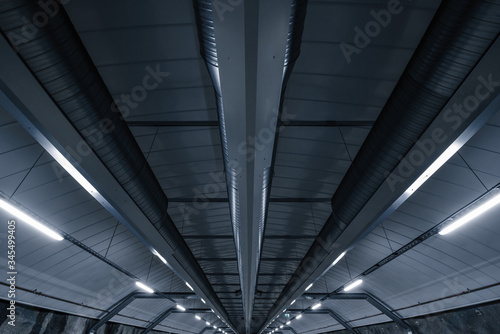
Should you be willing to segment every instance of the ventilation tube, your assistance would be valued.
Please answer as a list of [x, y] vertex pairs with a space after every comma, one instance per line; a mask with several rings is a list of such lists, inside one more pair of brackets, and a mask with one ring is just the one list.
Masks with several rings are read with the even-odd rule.
[[[37, 1], [17, 0], [0, 2], [0, 27], [2, 32], [43, 87], [77, 130], [163, 237], [173, 251], [173, 255], [226, 318], [227, 314], [202, 270], [167, 212], [168, 204], [167, 198], [114, 102], [62, 5], [55, 1], [56, 14], [48, 15], [45, 8], [40, 7]], [[102, 134], [103, 119], [108, 121], [107, 129], [113, 129], [96, 141], [96, 133]]]
[[[238, 264], [239, 274], [243, 272], [242, 263], [240, 256], [241, 243], [240, 239], [241, 227], [241, 220], [239, 207], [238, 180], [238, 170], [233, 168], [229, 158], [223, 102], [221, 94], [221, 90], [217, 56], [217, 51], [212, 8], [210, 0], [195, 0], [194, 3], [201, 53], [209, 72], [215, 89], [221, 136], [228, 193], [236, 250], [238, 255]], [[307, 4], [307, 0], [293, 0], [292, 3], [283, 69], [282, 91], [280, 107], [280, 114], [286, 85], [296, 60], [299, 55]], [[264, 169], [262, 176], [263, 182], [261, 191], [262, 195], [259, 220], [259, 234], [258, 247], [257, 251], [260, 259], [263, 237], [272, 180], [272, 174], [278, 137], [276, 134], [271, 168]], [[257, 282], [255, 278], [249, 291], [255, 291]], [[259, 263], [255, 264], [258, 270]], [[244, 306], [247, 301], [243, 300]], [[242, 291], [246, 290], [242, 287]]]
[[[327, 257], [335, 241], [345, 228], [354, 218], [380, 186], [391, 172], [432, 122], [481, 58], [498, 35], [500, 30], [500, 1], [458, 0], [445, 0], [439, 8], [428, 29], [377, 120], [348, 171], [342, 181], [332, 199], [332, 214], [309, 250], [304, 259], [315, 258], [319, 264]], [[270, 318], [285, 307], [295, 291], [296, 287], [302, 285], [306, 278], [310, 277], [315, 268], [310, 266], [303, 260], [281, 294], [269, 314]]]

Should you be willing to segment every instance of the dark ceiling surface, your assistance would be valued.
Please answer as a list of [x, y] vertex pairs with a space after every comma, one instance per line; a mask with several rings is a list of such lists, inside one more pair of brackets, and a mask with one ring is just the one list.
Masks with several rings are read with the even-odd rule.
[[[180, 304], [193, 312], [170, 314], [154, 328], [160, 332], [189, 333], [228, 331], [259, 333], [283, 326], [279, 331], [311, 334], [342, 330], [344, 326], [327, 314], [305, 314], [299, 319], [293, 319], [328, 293], [337, 292], [356, 277], [363, 277], [364, 283], [353, 291], [371, 294], [404, 319], [500, 299], [500, 243], [499, 208], [495, 208], [451, 235], [424, 235], [449, 217], [500, 184], [500, 111], [494, 114], [440, 169], [397, 209], [366, 233], [333, 268], [310, 280], [315, 284], [291, 306], [274, 321], [273, 306], [280, 303], [282, 293], [332, 212], [331, 199], [342, 181], [424, 35], [440, 4], [439, 0], [401, 1], [401, 11], [348, 60], [342, 52], [342, 43], [352, 43], [356, 32], [393, 1], [308, 1], [301, 48], [284, 94], [281, 115], [282, 126], [277, 127], [270, 195], [251, 319], [246, 319], [237, 253], [232, 222], [231, 206], [225, 176], [226, 170], [214, 87], [201, 54], [193, 3], [188, 0], [159, 1], [73, 0], [63, 6], [107, 88], [122, 111], [124, 119], [169, 201], [168, 213], [211, 286], [228, 317], [207, 297], [207, 305], [200, 299], [209, 294], [194, 283], [194, 294], [184, 282], [194, 282], [169, 262], [167, 266], [151, 252], [147, 227], [130, 229], [61, 168], [51, 152], [12, 114], [4, 97], [0, 106], [0, 196], [71, 237], [56, 243], [19, 221], [16, 232], [17, 300], [22, 303], [98, 319], [131, 292], [139, 291], [133, 283], [138, 279], [158, 291], [183, 294], [174, 298], [137, 300], [119, 312], [111, 321], [147, 328], [162, 312]], [[321, 310], [332, 309], [353, 328], [391, 320], [364, 300], [323, 300]], [[226, 16], [247, 8], [240, 1], [222, 1]], [[7, 226], [0, 232], [1, 260], [7, 262]], [[164, 73], [152, 89], [146, 89], [144, 78], [154, 71]], [[4, 222], [15, 217], [1, 209], [0, 219]], [[1, 284], [0, 297], [5, 300], [9, 286]], [[4, 73], [0, 73], [3, 91], [9, 89]], [[490, 69], [494, 79], [500, 77], [499, 67]], [[405, 251], [376, 266], [403, 247]], [[94, 184], [98, 190], [108, 187], [104, 184]], [[194, 313], [210, 324], [194, 319]], [[118, 210], [130, 204], [120, 203]], [[221, 7], [221, 0], [211, 3]]]

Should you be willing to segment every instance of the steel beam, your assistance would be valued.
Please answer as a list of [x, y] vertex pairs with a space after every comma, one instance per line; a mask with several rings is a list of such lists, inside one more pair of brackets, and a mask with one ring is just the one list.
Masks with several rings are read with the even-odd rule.
[[116, 305], [94, 325], [91, 327], [88, 333], [91, 334], [95, 334], [99, 328], [103, 325], [127, 306], [136, 299], [136, 293], [131, 293], [133, 294], [130, 294], [126, 297], [120, 302]]
[[215, 36], [217, 55], [224, 55], [217, 58], [218, 72], [220, 81], [221, 113], [219, 119], [223, 119], [224, 150], [226, 175], [238, 264], [244, 313], [245, 331], [249, 334], [251, 330], [253, 307], [257, 282], [272, 176], [272, 171], [278, 130], [277, 121], [280, 117], [281, 102], [286, 61], [292, 6], [292, 0], [280, 0], [270, 1], [260, 0], [243, 2], [223, 18], [213, 13], [213, 32]]
[[[285, 122], [278, 122], [279, 127], [295, 127], [299, 126], [306, 127], [354, 127], [373, 126], [374, 121], [337, 121], [333, 120], [319, 121], [310, 121], [290, 120]], [[128, 121], [127, 124], [131, 127], [219, 127], [219, 121]]]
[[337, 293], [323, 294], [319, 293], [309, 294], [309, 293], [302, 296], [310, 296], [322, 300], [330, 299], [333, 300], [365, 300], [380, 311], [391, 319], [400, 326], [406, 330], [408, 334], [412, 334], [413, 330], [410, 325], [403, 320], [397, 313], [393, 312], [375, 297], [368, 293]]
[[[174, 296], [178, 295], [178, 293], [153, 293], [153, 294], [137, 292], [132, 292], [123, 298], [118, 302], [110, 307], [106, 314], [93, 326], [89, 329], [89, 334], [95, 334], [98, 330], [101, 327], [113, 317], [135, 300], [138, 299], [168, 299], [173, 302], [170, 298]], [[168, 316], [173, 313], [193, 313], [212, 312], [212, 309], [186, 309], [186, 311], [179, 311], [174, 307], [168, 309], [158, 316], [149, 327], [144, 330], [141, 334], [145, 334], [149, 332]]]
[[[290, 198], [284, 197], [286, 198], [270, 198], [268, 202], [279, 203], [330, 203], [331, 199], [327, 198]], [[180, 197], [178, 198], [169, 198], [169, 202], [176, 203], [196, 203], [197, 199], [188, 197]], [[203, 201], [210, 203], [226, 203], [230, 202], [228, 198], [204, 198]]]
[[146, 328], [142, 333], [142, 334], [146, 334], [153, 330], [153, 329], [171, 314], [175, 311], [175, 308], [169, 308], [157, 317], [151, 324], [151, 325]]
[[309, 314], [327, 314], [329, 315], [340, 324], [348, 331], [351, 333], [355, 334], [359, 334], [358, 331], [351, 327], [342, 317], [332, 310], [328, 308], [322, 308], [322, 310], [317, 311], [311, 310], [307, 310], [302, 313]]
[[205, 327], [202, 331], [201, 330], [199, 334], [203, 334], [204, 332], [209, 330], [213, 328], [211, 327]]

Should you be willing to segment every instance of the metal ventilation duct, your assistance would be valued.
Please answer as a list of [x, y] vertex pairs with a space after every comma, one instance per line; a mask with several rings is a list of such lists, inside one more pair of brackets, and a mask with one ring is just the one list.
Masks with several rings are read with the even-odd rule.
[[[300, 52], [300, 46], [307, 4], [307, 0], [280, 1], [269, 10], [281, 11], [286, 6], [290, 13], [285, 22], [288, 26], [282, 36], [276, 32], [275, 40], [259, 40], [258, 48], [267, 47], [265, 43], [284, 44], [278, 59], [283, 59], [278, 78], [279, 89], [277, 96], [270, 92], [260, 93], [258, 87], [251, 93], [247, 90], [245, 94], [246, 99], [258, 99], [251, 108], [243, 102], [240, 108], [228, 111], [226, 107], [229, 97], [223, 93], [218, 55], [221, 44], [210, 0], [195, 0], [194, 4], [202, 55], [212, 79], [216, 95], [227, 185], [232, 223], [236, 249], [247, 333], [251, 322], [262, 247], [264, 230], [269, 200], [277, 141], [277, 127], [272, 128], [274, 138], [263, 151], [255, 149], [251, 161], [241, 162], [241, 155], [230, 147], [241, 142], [241, 132], [257, 137], [259, 130], [263, 130], [263, 126], [268, 126], [273, 115], [259, 107], [264, 99], [278, 111], [278, 119], [281, 112], [283, 97], [287, 82], [295, 62]], [[253, 65], [252, 53], [258, 51], [246, 49], [249, 44], [245, 44], [245, 63], [242, 67], [255, 66], [255, 72], [237, 79], [241, 81], [252, 82], [249, 77], [258, 76], [263, 67], [262, 63], [273, 63], [267, 58], [261, 58]], [[255, 29], [250, 34], [257, 34], [257, 30], [266, 24], [265, 20], [258, 21], [256, 16], [249, 19], [248, 13], [253, 10], [247, 7], [253, 6], [258, 7], [253, 14], [258, 15], [266, 4], [246, 6], [245, 20], [257, 20], [259, 27], [248, 28], [253, 24], [245, 21], [243, 29]], [[228, 126], [228, 112], [240, 114], [241, 124]], [[249, 43], [252, 38], [245, 35], [245, 43]], [[274, 77], [270, 70], [269, 78]], [[283, 36], [283, 41], [277, 40]], [[243, 141], [247, 140], [243, 135]]]
[[[168, 200], [128, 127], [113, 102], [112, 98], [63, 7], [59, 6], [55, 14], [49, 18], [38, 2], [26, 0], [15, 0], [0, 2], [0, 28], [15, 50], [49, 95], [105, 165], [157, 229], [171, 249], [173, 257], [182, 265], [196, 284], [207, 296], [221, 315], [227, 319], [227, 314], [202, 270], [167, 212]], [[26, 37], [26, 31], [32, 28], [37, 30], [33, 36]], [[96, 133], [105, 134], [96, 141]], [[32, 22], [45, 18], [45, 22]], [[100, 130], [104, 125], [109, 131]]]
[[377, 190], [405, 155], [433, 121], [498, 36], [500, 29], [500, 1], [485, 1], [471, 0], [449, 1], [445, 0], [439, 8], [429, 27], [376, 122], [332, 199], [332, 213], [293, 276], [268, 314], [268, 320], [273, 318], [291, 299], [297, 288], [304, 284], [306, 279], [310, 280], [316, 267], [307, 265], [306, 259], [316, 259], [315, 263], [322, 263], [333, 248], [335, 241]]

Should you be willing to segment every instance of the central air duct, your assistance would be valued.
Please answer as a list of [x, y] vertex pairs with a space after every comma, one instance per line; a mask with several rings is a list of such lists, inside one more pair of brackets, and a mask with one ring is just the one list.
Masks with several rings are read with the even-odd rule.
[[336, 240], [382, 184], [391, 172], [433, 121], [498, 36], [500, 29], [500, 1], [456, 0], [458, 1], [443, 1], [408, 65], [352, 164], [342, 181], [332, 199], [332, 213], [297, 269], [268, 315], [268, 321], [286, 307], [299, 287], [312, 278], [315, 267], [308, 266], [305, 260], [314, 258], [317, 263], [322, 263], [333, 249]]
[[[113, 100], [63, 7], [57, 3], [57, 11], [49, 17], [36, 1], [24, 0], [13, 0], [0, 2], [0, 27], [2, 32], [48, 94], [89, 145], [159, 232], [172, 251], [172, 255], [183, 267], [196, 284], [206, 295], [217, 310], [227, 319], [227, 314], [202, 270], [167, 212], [168, 200], [128, 127], [118, 111], [113, 109]], [[42, 18], [48, 18], [44, 23], [29, 21]], [[27, 38], [25, 34], [28, 29], [36, 35]]]
[[[194, 3], [201, 53], [210, 74], [215, 89], [230, 210], [240, 277], [246, 331], [249, 333], [259, 269], [264, 230], [267, 214], [277, 141], [277, 126], [270, 130], [274, 133], [274, 140], [261, 151], [254, 148], [254, 156], [244, 162], [233, 147], [238, 145], [241, 141], [245, 142], [248, 137], [239, 133], [234, 122], [228, 125], [228, 116], [232, 116], [226, 109], [229, 97], [224, 96], [218, 55], [221, 47], [220, 39], [225, 41], [225, 51], [229, 48], [227, 40], [217, 34], [217, 24], [229, 31], [227, 20], [222, 23], [214, 22], [214, 14], [211, 0], [195, 0]], [[241, 108], [233, 108], [231, 112], [240, 112], [241, 123], [248, 122], [246, 126], [241, 126], [241, 131], [248, 135], [258, 137], [258, 132], [268, 125], [273, 116], [278, 118], [281, 113], [283, 97], [287, 82], [295, 62], [300, 52], [300, 46], [307, 4], [307, 0], [279, 1], [274, 6], [262, 3], [245, 7], [246, 13], [243, 30], [256, 30], [244, 35], [244, 60], [242, 65], [246, 70], [255, 63], [255, 73], [245, 72], [246, 77], [240, 77], [235, 80], [251, 82], [251, 78], [256, 77], [257, 86], [253, 92], [245, 91], [246, 99], [267, 100], [279, 112], [275, 116], [258, 107], [263, 105], [262, 101], [256, 101], [253, 105], [254, 110], [242, 101]], [[260, 93], [259, 72], [270, 60], [264, 59], [259, 63], [256, 59], [262, 56], [255, 50], [247, 48], [255, 34], [256, 45], [260, 48], [265, 48], [269, 42], [283, 46], [281, 50], [283, 62], [279, 66], [276, 95], [272, 92]], [[276, 40], [262, 38], [257, 32], [264, 26], [270, 23], [248, 15], [259, 15], [259, 11], [265, 11], [264, 6], [270, 6], [269, 11], [282, 12], [277, 16], [283, 16], [283, 4], [290, 14], [286, 17], [283, 34], [275, 33]], [[267, 65], [271, 67], [268, 76], [272, 79], [276, 65]], [[256, 27], [252, 26], [254, 20], [258, 22]], [[256, 6], [257, 10], [252, 11], [251, 6]], [[233, 12], [225, 15], [237, 15]], [[253, 123], [255, 128], [247, 125]], [[254, 143], [246, 143], [250, 146]]]

